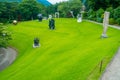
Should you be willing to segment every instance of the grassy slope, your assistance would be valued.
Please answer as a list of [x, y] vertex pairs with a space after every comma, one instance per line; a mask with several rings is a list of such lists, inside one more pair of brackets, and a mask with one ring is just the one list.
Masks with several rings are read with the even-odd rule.
[[[18, 49], [19, 54], [15, 62], [10, 66], [6, 69], [4, 71], [0, 72], [0, 80], [86, 80], [90, 75], [91, 71], [98, 65], [101, 60], [105, 58], [109, 61], [110, 59], [116, 51], [119, 45], [120, 39], [120, 31], [115, 29], [109, 28], [108, 33], [109, 38], [105, 39], [100, 39], [100, 36], [102, 32], [102, 28], [101, 25], [96, 24], [87, 22], [85, 21], [81, 23], [77, 23], [75, 19], [57, 19], [56, 22], [56, 30], [52, 31], [48, 29], [48, 21], [39, 22], [37, 21], [31, 21], [19, 23], [17, 26], [9, 25], [12, 26], [8, 29], [13, 32], [13, 40], [11, 41], [11, 45]], [[40, 39], [41, 47], [36, 49], [32, 48], [33, 41], [34, 37], [39, 37]], [[95, 78], [93, 79], [97, 80], [100, 74], [99, 73], [96, 77], [96, 72], [95, 74]]]

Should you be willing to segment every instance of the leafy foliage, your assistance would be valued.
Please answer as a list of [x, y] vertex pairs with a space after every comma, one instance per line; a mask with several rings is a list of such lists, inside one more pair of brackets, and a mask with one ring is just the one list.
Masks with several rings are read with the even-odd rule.
[[41, 11], [39, 10], [42, 10], [43, 6], [41, 4], [41, 6], [35, 1], [37, 0], [24, 0], [24, 1], [20, 3], [19, 7], [19, 11], [20, 11], [23, 19], [28, 20], [32, 19], [32, 20], [37, 18], [37, 14]]
[[96, 20], [95, 16], [96, 18], [96, 13], [93, 9], [89, 9], [88, 14], [87, 12], [88, 19], [96, 21], [94, 20]]
[[104, 15], [104, 10], [100, 8], [97, 12], [96, 10], [96, 14], [97, 22], [102, 22]]
[[78, 13], [80, 13], [80, 10], [82, 6], [82, 4], [80, 0], [70, 0], [67, 2], [63, 2], [58, 5], [58, 11], [60, 11], [63, 17], [70, 17], [71, 13], [70, 15], [70, 11], [73, 11], [74, 16], [77, 16]]
[[0, 47], [7, 47], [8, 45], [9, 40], [11, 40], [11, 37], [10, 32], [6, 31], [6, 27], [1, 25], [0, 26]]
[[114, 15], [113, 15], [115, 19], [120, 18], [120, 6], [115, 9], [114, 10]]
[[120, 1], [118, 0], [87, 0], [87, 7], [90, 8], [94, 9], [96, 11], [101, 8], [105, 9], [104, 10], [109, 7], [117, 8], [120, 4]]
[[[93, 20], [98, 22], [102, 22], [103, 18], [103, 14], [105, 10], [106, 11], [110, 12], [110, 21], [109, 19], [110, 24], [119, 24], [120, 22], [120, 1], [118, 0], [87, 0], [86, 4], [87, 2], [87, 7], [86, 5], [87, 9], [86, 9], [88, 13], [87, 17], [89, 17], [87, 19]], [[92, 12], [89, 11], [93, 10], [92, 11]], [[96, 16], [95, 14], [96, 12]]]
[[7, 22], [12, 22], [14, 20], [19, 20], [17, 21], [23, 20], [27, 20], [36, 19], [37, 18], [37, 14], [40, 13], [46, 14], [45, 10], [45, 6], [44, 6], [41, 4], [37, 2], [35, 1], [37, 0], [24, 0], [20, 3], [14, 2], [0, 2], [0, 8], [1, 6], [0, 11], [0, 22], [6, 23]]
[[11, 22], [11, 20], [13, 20], [17, 18], [17, 9], [18, 3], [12, 3], [4, 2], [0, 2], [0, 8], [1, 6], [0, 11], [0, 22], [4, 22], [3, 23], [7, 22]]
[[7, 3], [9, 2], [0, 2], [0, 22], [12, 22], [14, 19], [19, 21], [22, 20], [30, 20], [37, 19], [37, 15], [40, 13], [42, 13], [44, 17], [45, 15], [46, 17], [50, 14], [54, 15], [54, 13], [58, 11], [59, 13], [60, 11], [60, 17], [72, 17], [71, 12], [72, 10], [75, 17], [76, 17], [79, 12], [80, 14], [82, 7], [83, 3], [86, 7], [85, 9], [86, 11], [84, 17], [87, 19], [93, 20], [95, 21], [102, 22], [103, 16], [104, 11], [109, 11], [110, 13], [110, 19], [111, 17], [110, 21], [112, 24], [115, 23], [119, 24], [120, 12], [120, 7], [119, 9], [120, 1], [118, 0], [113, 0], [115, 1], [111, 0], [69, 0], [64, 2], [58, 3], [54, 5], [48, 6], [47, 7], [43, 5], [38, 3], [39, 2], [43, 0], [23, 0], [20, 4], [15, 2]]

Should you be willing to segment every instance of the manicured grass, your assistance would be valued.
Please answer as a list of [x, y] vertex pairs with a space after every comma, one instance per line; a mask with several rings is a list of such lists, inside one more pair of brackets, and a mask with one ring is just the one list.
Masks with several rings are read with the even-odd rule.
[[[99, 65], [100, 61], [104, 59], [104, 62], [102, 71], [103, 71], [106, 65], [110, 60], [113, 55], [114, 55], [120, 44], [120, 31], [112, 28], [109, 28], [108, 32], [107, 33], [109, 37], [110, 38], [102, 39], [100, 38], [102, 31], [102, 27], [103, 26], [85, 21], [81, 23], [77, 23], [75, 19], [56, 19], [56, 30], [52, 30], [54, 31], [48, 29], [48, 21], [46, 20], [42, 22], [34, 21], [32, 21], [22, 22], [15, 26], [13, 25], [8, 25], [9, 27], [8, 29], [13, 33], [12, 35], [13, 39], [10, 43], [11, 46], [16, 48], [18, 51], [18, 55], [16, 61], [6, 69], [1, 72], [0, 73], [0, 80], [88, 80], [86, 79], [93, 80], [98, 80], [100, 76], [101, 73], [99, 71]], [[32, 48], [33, 41], [34, 37], [38, 37], [40, 40], [41, 47], [36, 49]]]

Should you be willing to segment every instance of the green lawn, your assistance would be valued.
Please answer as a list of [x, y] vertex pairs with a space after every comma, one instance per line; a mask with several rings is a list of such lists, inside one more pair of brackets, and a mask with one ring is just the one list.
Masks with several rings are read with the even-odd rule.
[[[48, 27], [48, 21], [46, 20], [42, 21], [44, 22], [32, 21], [28, 21], [19, 23], [17, 26], [13, 25], [7, 25], [9, 26], [8, 31], [9, 29], [12, 33], [13, 40], [9, 42], [11, 46], [16, 48], [18, 52], [18, 54], [17, 58], [14, 63], [0, 73], [0, 80], [98, 80], [99, 78], [102, 73], [99, 72], [99, 64], [102, 59], [104, 62], [102, 71], [104, 70], [106, 65], [110, 60], [113, 55], [114, 55], [120, 44], [120, 31], [116, 29], [110, 28], [109, 28], [107, 33], [109, 37], [110, 38], [102, 39], [100, 38], [102, 31], [102, 26], [98, 24], [91, 23], [86, 21], [81, 22], [83, 23], [79, 23], [74, 19], [56, 19], [56, 30], [49, 30]], [[40, 48], [32, 48], [33, 42], [34, 37], [39, 37], [41, 46]]]

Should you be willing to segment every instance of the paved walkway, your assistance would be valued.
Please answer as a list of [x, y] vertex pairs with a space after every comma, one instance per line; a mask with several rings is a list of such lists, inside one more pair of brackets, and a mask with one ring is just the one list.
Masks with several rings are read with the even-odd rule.
[[6, 48], [0, 48], [0, 71], [4, 69], [8, 66], [16, 59], [17, 53], [14, 49], [10, 48], [4, 49]]
[[[120, 26], [109, 25], [110, 27], [120, 30]], [[104, 24], [93, 21], [89, 20], [88, 20], [87, 21], [91, 22], [102, 25]]]
[[101, 77], [101, 79], [99, 80], [120, 80], [120, 47], [117, 53], [114, 57], [110, 64], [108, 65], [105, 71]]
[[[102, 75], [100, 79], [101, 80], [120, 80], [120, 48], [119, 48], [116, 54], [113, 58], [109, 65], [108, 65], [106, 69]], [[110, 27], [120, 30], [120, 26], [109, 25]], [[87, 21], [91, 22], [102, 25], [104, 24], [93, 21], [89, 21], [89, 20]]]

